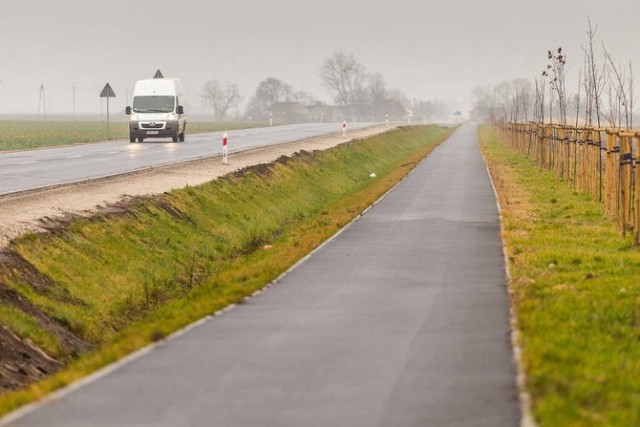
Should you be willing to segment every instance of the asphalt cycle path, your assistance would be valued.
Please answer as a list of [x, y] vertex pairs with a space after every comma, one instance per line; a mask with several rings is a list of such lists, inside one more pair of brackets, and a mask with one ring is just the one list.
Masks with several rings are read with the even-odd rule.
[[48, 403], [26, 411], [6, 425], [15, 426], [350, 426], [518, 426], [520, 413], [510, 339], [507, 290], [496, 203], [488, 175], [478, 149], [476, 127], [467, 124], [458, 129], [400, 184], [367, 212], [267, 290], [222, 315], [215, 316], [87, 384], [57, 396]]

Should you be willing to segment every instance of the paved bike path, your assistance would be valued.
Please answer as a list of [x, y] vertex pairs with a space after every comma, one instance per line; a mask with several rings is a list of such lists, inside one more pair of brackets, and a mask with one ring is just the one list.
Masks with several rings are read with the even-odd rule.
[[113, 372], [19, 418], [10, 426], [367, 426], [518, 426], [520, 415], [509, 334], [508, 299], [495, 197], [479, 152], [475, 126], [464, 125], [442, 144], [403, 182], [362, 217], [283, 278], [276, 286], [221, 316], [216, 317], [167, 342]]

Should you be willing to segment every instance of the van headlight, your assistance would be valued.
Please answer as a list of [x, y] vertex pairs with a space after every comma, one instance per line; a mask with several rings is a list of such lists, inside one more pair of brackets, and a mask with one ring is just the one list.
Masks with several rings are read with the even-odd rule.
[[171, 113], [167, 115], [167, 120], [172, 121], [177, 120], [176, 114]]
[[138, 121], [139, 119], [139, 118], [138, 114], [134, 113], [133, 112], [130, 116], [130, 121]]

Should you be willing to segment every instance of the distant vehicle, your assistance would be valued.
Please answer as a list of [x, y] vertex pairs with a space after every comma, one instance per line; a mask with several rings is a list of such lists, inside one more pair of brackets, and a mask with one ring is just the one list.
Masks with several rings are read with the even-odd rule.
[[136, 82], [133, 95], [133, 106], [126, 106], [126, 114], [130, 116], [129, 126], [130, 142], [141, 142], [146, 138], [154, 138], [171, 137], [173, 142], [184, 141], [187, 122], [183, 107], [180, 103], [184, 98], [184, 93], [179, 79], [166, 78], [143, 79]]

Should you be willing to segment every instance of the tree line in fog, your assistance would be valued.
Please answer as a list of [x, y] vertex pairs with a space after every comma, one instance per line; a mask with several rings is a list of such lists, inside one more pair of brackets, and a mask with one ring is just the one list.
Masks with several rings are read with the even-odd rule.
[[[334, 101], [331, 105], [318, 100], [312, 93], [294, 89], [293, 85], [275, 77], [268, 77], [261, 81], [249, 98], [243, 115], [245, 119], [256, 121], [274, 120], [291, 122], [300, 121], [334, 121], [338, 120], [381, 121], [388, 119], [393, 121], [408, 120], [429, 121], [450, 119], [452, 113], [450, 107], [446, 102], [436, 99], [425, 100], [409, 99], [401, 90], [388, 88], [383, 75], [375, 72], [370, 72], [351, 54], [336, 52], [322, 63], [319, 73], [323, 86]], [[236, 110], [244, 99], [236, 82], [211, 79], [203, 84], [200, 95], [202, 102], [209, 107], [215, 120], [224, 120], [232, 111]]]
[[[542, 61], [538, 75], [534, 80], [522, 79], [507, 81], [491, 87], [476, 87], [473, 91], [473, 104], [472, 117], [478, 120], [486, 121], [555, 123], [565, 125], [606, 127], [632, 129], [634, 121], [634, 84], [632, 64], [619, 62], [611, 54], [604, 43], [597, 39], [597, 29], [589, 20], [581, 55], [569, 56], [561, 47], [546, 51], [546, 61]], [[567, 64], [569, 60], [576, 72], [573, 89], [567, 86]]]

